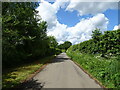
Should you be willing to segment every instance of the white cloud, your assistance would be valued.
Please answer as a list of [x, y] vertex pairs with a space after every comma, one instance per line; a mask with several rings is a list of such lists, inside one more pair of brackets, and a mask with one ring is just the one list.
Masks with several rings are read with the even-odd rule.
[[61, 24], [58, 22], [56, 26], [57, 27], [52, 28], [52, 30], [50, 29], [49, 28], [48, 35], [52, 35], [55, 36], [58, 41], [58, 42], [63, 41], [65, 41], [67, 37], [67, 33], [68, 34], [66, 30], [67, 29], [67, 25]]
[[59, 42], [63, 42], [67, 40], [73, 42], [71, 43], [76, 44], [86, 40], [89, 40], [91, 38], [92, 30], [96, 29], [94, 28], [99, 28], [103, 31], [105, 31], [107, 28], [108, 23], [108, 19], [106, 18], [104, 14], [97, 14], [97, 15], [91, 18], [81, 20], [81, 21], [74, 26], [72, 27], [67, 27], [67, 25], [61, 24], [58, 22], [56, 26], [57, 27], [51, 28], [54, 30], [50, 30], [48, 33], [48, 35], [52, 35], [55, 36], [58, 41]]
[[56, 13], [57, 13], [56, 9], [52, 6], [53, 5], [43, 0], [40, 4], [40, 5], [36, 10], [40, 12], [38, 13], [45, 22], [46, 20], [48, 24], [48, 28], [52, 28], [52, 27], [56, 26], [57, 20]]
[[[103, 31], [107, 30], [107, 26], [109, 21], [105, 16], [105, 15], [100, 13], [96, 10], [95, 9], [99, 9], [97, 7], [92, 8], [93, 6], [95, 4], [91, 3], [91, 7], [90, 9], [90, 5], [88, 3], [86, 7], [82, 6], [83, 2], [81, 5], [82, 8], [81, 9], [82, 14], [97, 12], [98, 14], [97, 14], [90, 18], [84, 19], [84, 18], [74, 26], [72, 27], [68, 27], [68, 26], [64, 24], [60, 24], [58, 20], [57, 21], [57, 17], [56, 15], [57, 11], [61, 8], [66, 8], [67, 6], [67, 10], [71, 9], [73, 7], [73, 10], [76, 10], [76, 7], [81, 8], [78, 6], [81, 4], [79, 3], [78, 2], [79, 5], [75, 4], [74, 3], [72, 7], [71, 5], [70, 7], [72, 0], [68, 0], [67, 2], [63, 2], [61, 1], [60, 3], [60, 0], [55, 0], [57, 1], [53, 4], [49, 3], [48, 2], [43, 0], [41, 4], [40, 2], [40, 6], [36, 9], [39, 11], [39, 14], [43, 20], [47, 21], [48, 26], [48, 30], [47, 34], [50, 35], [51, 35], [55, 36], [57, 40], [59, 43], [63, 43], [65, 41], [70, 41], [74, 44], [76, 44], [86, 40], [89, 40], [91, 38], [92, 30], [96, 29], [94, 28], [99, 28]], [[102, 7], [106, 7], [105, 9], [100, 11], [100, 9], [99, 12], [103, 11], [108, 8], [108, 5], [111, 9], [110, 5], [112, 6], [114, 5], [101, 3], [99, 5], [97, 4], [98, 6], [102, 8]], [[65, 4], [68, 4], [68, 1], [70, 1], [68, 6]], [[85, 9], [88, 9], [93, 11], [91, 11], [91, 12]], [[92, 10], [92, 9], [93, 8], [93, 9], [95, 10]]]
[[91, 17], [93, 18], [85, 19], [81, 20], [80, 22], [73, 27], [69, 28], [68, 29], [70, 33], [69, 37], [68, 35], [68, 40], [69, 40], [74, 43], [78, 43], [82, 41], [89, 40], [91, 38], [92, 30], [96, 29], [94, 28], [99, 28], [103, 31], [105, 31], [107, 28], [108, 23], [108, 19], [103, 15], [105, 14], [96, 14], [98, 15]]
[[108, 9], [113, 9], [118, 8], [118, 3], [116, 2], [91, 2], [87, 3], [83, 1], [85, 0], [77, 0], [77, 2], [74, 1], [76, 0], [70, 0], [70, 4], [67, 6], [66, 10], [71, 11], [77, 10], [79, 13], [79, 15], [83, 16], [82, 15], [90, 14], [94, 15], [98, 13], [101, 13], [107, 10]]
[[115, 25], [113, 30], [117, 30], [120, 29], [120, 23], [119, 25]]
[[70, 1], [68, 0], [64, 0], [66, 1], [60, 0], [56, 0], [54, 4], [53, 3], [53, 7], [57, 10], [59, 10], [60, 6], [61, 8], [65, 8], [66, 7], [68, 2]]
[[[60, 0], [55, 0], [57, 1], [53, 4], [50, 3], [44, 0], [41, 0], [41, 3], [38, 5], [40, 5], [36, 10], [40, 12], [38, 13], [44, 21], [47, 21], [48, 27], [48, 29], [50, 29], [56, 26], [57, 22], [58, 22], [57, 19], [56, 14], [59, 9], [60, 9], [60, 7], [64, 8], [66, 6], [66, 2], [64, 2]], [[68, 1], [70, 0], [65, 0]]]

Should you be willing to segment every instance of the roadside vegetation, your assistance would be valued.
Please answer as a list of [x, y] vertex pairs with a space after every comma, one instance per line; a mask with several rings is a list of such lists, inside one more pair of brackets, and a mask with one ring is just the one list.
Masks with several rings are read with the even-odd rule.
[[40, 20], [40, 16], [37, 15], [38, 12], [34, 9], [39, 5], [38, 3], [30, 2], [15, 2], [17, 3], [11, 2], [3, 2], [2, 5], [2, 26], [3, 33], [2, 37], [3, 41], [2, 53], [3, 57], [2, 61], [3, 69], [5, 69], [17, 66], [18, 65], [30, 62], [44, 57], [53, 55], [58, 54], [61, 52], [57, 47], [58, 44], [56, 40], [53, 36], [47, 36], [46, 31], [47, 33], [47, 23], [41, 19]]
[[62, 52], [66, 52], [66, 50], [73, 44], [69, 41], [66, 41], [62, 44], [58, 45], [58, 47]]
[[23, 82], [25, 81], [23, 80], [29, 79], [30, 76], [34, 74], [35, 74], [35, 72], [39, 69], [45, 64], [51, 61], [54, 57], [54, 56], [55, 55], [51, 56], [38, 60], [31, 63], [27, 63], [23, 65], [19, 66], [15, 68], [9, 69], [6, 71], [4, 71], [4, 73], [2, 77], [3, 81], [2, 80], [3, 83], [3, 87], [2, 85], [3, 89], [6, 88], [10, 88], [15, 87]]
[[89, 40], [76, 45], [71, 46], [72, 42], [66, 41], [62, 44], [58, 45], [57, 41], [54, 36], [47, 36], [47, 22], [42, 20], [38, 15], [38, 11], [36, 11], [36, 9], [39, 5], [38, 3], [32, 2], [3, 2], [2, 5], [2, 70], [3, 68], [2, 77], [2, 84], [3, 88], [9, 88], [17, 86], [19, 84], [27, 78], [33, 73], [36, 71], [47, 62], [51, 61], [52, 58], [53, 60], [54, 55], [56, 55], [67, 50], [67, 54], [75, 61], [78, 63], [100, 81], [107, 87], [112, 88], [116, 87], [120, 87], [120, 72], [117, 70], [120, 70], [120, 30], [112, 31], [107, 31], [102, 34], [99, 29], [97, 29], [93, 32], [92, 39]]
[[47, 36], [47, 22], [42, 20], [38, 14], [38, 10], [37, 12], [36, 9], [39, 5], [39, 3], [33, 2], [3, 2], [2, 5], [2, 72], [2, 84], [3, 88], [10, 88], [15, 87], [18, 85], [32, 74], [37, 70], [41, 68], [45, 63], [51, 61], [55, 55], [60, 54], [64, 49], [64, 51], [68, 49], [70, 47], [71, 43], [72, 42], [67, 41], [63, 43], [65, 44], [58, 45], [58, 43], [55, 37], [53, 36]]
[[[21, 81], [26, 79], [26, 78], [30, 76], [28, 75], [34, 72], [38, 69], [44, 64], [45, 64], [46, 59], [48, 61], [50, 61], [52, 56], [61, 53], [61, 51], [58, 47], [57, 49], [58, 44], [54, 36], [47, 36], [47, 23], [40, 18], [37, 13], [39, 12], [34, 9], [37, 8], [39, 4], [34, 2], [3, 2], [2, 5], [2, 72], [2, 84], [3, 88], [13, 87], [20, 83]], [[45, 57], [49, 57], [45, 59], [44, 60]]]
[[120, 71], [119, 73], [120, 67], [120, 34], [120, 30], [111, 31], [107, 31], [102, 34], [99, 29], [95, 29], [97, 30], [94, 30], [92, 35], [92, 39], [91, 39], [87, 41], [82, 42], [79, 44], [74, 45], [70, 47], [67, 51], [67, 55], [72, 58], [72, 60], [76, 62], [96, 78], [106, 87], [109, 88], [120, 88]]

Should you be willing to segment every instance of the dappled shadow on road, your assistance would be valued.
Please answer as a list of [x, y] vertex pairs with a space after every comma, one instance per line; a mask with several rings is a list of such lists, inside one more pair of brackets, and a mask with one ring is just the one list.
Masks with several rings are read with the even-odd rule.
[[59, 59], [65, 60], [69, 60], [71, 58], [55, 58], [57, 59], [61, 60]]
[[37, 80], [32, 79], [28, 81], [21, 84], [20, 84], [19, 88], [22, 88], [22, 90], [37, 90], [35, 89], [39, 90], [45, 85], [41, 85], [41, 83], [37, 82], [39, 80]]
[[70, 60], [70, 58], [68, 58], [56, 57], [57, 58], [53, 59], [52, 63], [65, 62], [63, 61]]

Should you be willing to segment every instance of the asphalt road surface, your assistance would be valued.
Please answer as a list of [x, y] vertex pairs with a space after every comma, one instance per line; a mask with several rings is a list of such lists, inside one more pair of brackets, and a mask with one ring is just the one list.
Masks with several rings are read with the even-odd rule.
[[29, 86], [35, 87], [33, 88], [42, 88], [40, 87], [45, 88], [100, 88], [102, 87], [98, 84], [91, 78], [81, 69], [72, 61], [69, 59], [65, 53], [62, 53], [56, 57], [53, 61], [53, 62], [49, 64], [40, 72], [32, 79], [31, 84], [31, 85], [29, 83]]

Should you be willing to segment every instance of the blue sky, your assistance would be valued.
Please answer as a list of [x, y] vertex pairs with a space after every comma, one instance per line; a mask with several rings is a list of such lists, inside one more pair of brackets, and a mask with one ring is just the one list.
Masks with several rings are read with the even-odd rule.
[[65, 11], [65, 9], [61, 9], [57, 12], [57, 16], [58, 20], [61, 24], [64, 24], [70, 27], [74, 26], [75, 25], [79, 22], [82, 17], [80, 17], [77, 15], [77, 11], [69, 12], [71, 11]]
[[114, 26], [117, 25], [118, 25], [118, 9], [110, 10], [109, 8], [108, 10], [104, 12], [105, 16], [109, 19], [108, 30], [113, 30]]
[[65, 24], [69, 27], [71, 27], [75, 25], [83, 18], [93, 17], [91, 16], [93, 15], [89, 15], [79, 16], [77, 11], [69, 12], [71, 11], [66, 11], [66, 10], [61, 8], [57, 13], [57, 16], [58, 20], [61, 24]]
[[[90, 15], [78, 16], [78, 12], [76, 11], [71, 12], [69, 11], [64, 11], [66, 10], [61, 8], [57, 13], [57, 17], [59, 22], [62, 24], [64, 24], [70, 27], [74, 26], [75, 25], [83, 18], [86, 18], [94, 16], [92, 15], [88, 14]], [[117, 25], [118, 25], [118, 9], [114, 9], [114, 10], [109, 9], [104, 12], [105, 16], [109, 19], [108, 30], [113, 30], [114, 26]]]
[[[71, 44], [75, 44], [91, 39], [91, 37], [92, 31], [98, 28], [103, 32], [109, 30], [116, 30], [118, 29], [120, 25], [118, 23], [118, 3], [116, 2], [82, 2], [82, 0], [76, 0], [79, 2], [75, 2], [75, 0], [68, 0], [65, 2], [64, 2], [61, 0], [57, 0], [53, 3], [48, 2], [48, 1], [43, 0], [41, 1], [43, 2], [39, 3], [39, 7], [35, 10], [38, 10], [39, 12], [38, 14], [41, 16], [42, 20], [46, 21], [48, 25], [47, 30], [47, 35], [51, 35], [55, 37], [57, 40], [59, 44], [64, 42], [65, 41], [69, 41], [73, 43]], [[114, 1], [116, 0], [112, 0]]]

